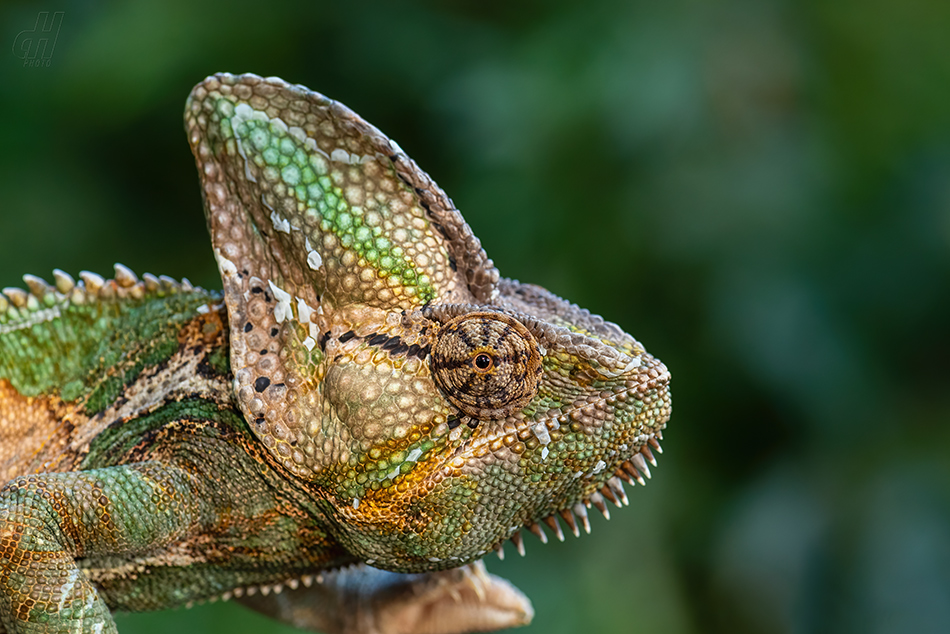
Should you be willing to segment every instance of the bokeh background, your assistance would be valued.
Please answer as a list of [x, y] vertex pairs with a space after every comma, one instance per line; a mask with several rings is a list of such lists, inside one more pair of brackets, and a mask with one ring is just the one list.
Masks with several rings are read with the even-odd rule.
[[[114, 263], [218, 287], [202, 214], [198, 182], [180, 119], [191, 85], [214, 71], [255, 72], [305, 84], [345, 103], [399, 142], [451, 195], [504, 274], [543, 285], [623, 325], [672, 368], [675, 411], [650, 486], [630, 491], [631, 508], [593, 519], [593, 535], [545, 546], [527, 536], [528, 557], [489, 562], [490, 569], [511, 579], [533, 599], [538, 614], [528, 633], [950, 632], [950, 34], [950, 3], [939, 0], [741, 0], [450, 2], [149, 2], [5, 1], [0, 17], [0, 286], [21, 285], [20, 275], [89, 269], [108, 275]], [[120, 617], [121, 632], [290, 632], [235, 605]], [[19, 32], [34, 28], [39, 10], [66, 12], [48, 67], [28, 68], [12, 49]]]

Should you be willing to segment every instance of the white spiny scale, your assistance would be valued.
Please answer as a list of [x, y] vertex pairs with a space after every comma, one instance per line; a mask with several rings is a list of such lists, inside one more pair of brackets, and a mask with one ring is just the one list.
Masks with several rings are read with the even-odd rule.
[[609, 510], [606, 505], [603, 496], [598, 492], [594, 492], [589, 496], [589, 501], [596, 509], [602, 513], [607, 520], [610, 520], [610, 515]]
[[548, 539], [546, 534], [540, 526], [536, 523], [531, 523], [526, 527], [544, 544], [548, 544]]
[[622, 505], [610, 487], [606, 482], [600, 489], [600, 493], [604, 499], [610, 502], [617, 507], [622, 507]]
[[552, 515], [551, 515], [544, 518], [543, 520], [548, 527], [552, 530], [559, 541], [562, 542], [565, 540], [565, 536], [556, 518]]
[[292, 578], [287, 581], [287, 586], [292, 590], [296, 590], [299, 586], [300, 582], [297, 578]]
[[145, 285], [146, 290], [151, 293], [157, 291], [160, 287], [160, 281], [157, 277], [150, 273], [144, 273], [142, 277]]
[[3, 293], [16, 308], [24, 308], [27, 304], [29, 294], [22, 289], [14, 287], [7, 287], [2, 290]]
[[32, 295], [41, 300], [45, 298], [46, 294], [52, 291], [52, 289], [45, 280], [34, 275], [26, 274], [23, 279]]
[[69, 294], [75, 286], [75, 279], [67, 273], [59, 269], [54, 269], [53, 272], [54, 283], [58, 291], [64, 295]]
[[574, 516], [570, 509], [563, 509], [558, 512], [571, 530], [575, 537], [579, 537], [580, 534], [579, 529]]
[[574, 513], [582, 522], [585, 533], [590, 534], [591, 530], [587, 509], [583, 503], [576, 503], [572, 509]]
[[114, 263], [114, 279], [119, 286], [123, 288], [130, 288], [138, 282], [138, 278], [131, 269], [119, 263]]
[[646, 483], [643, 477], [633, 464], [633, 463], [629, 461], [625, 461], [622, 465], [625, 472], [632, 478], [642, 486], [645, 486]]
[[233, 596], [237, 598], [241, 598], [245, 593], [245, 589], [241, 587], [240, 587], [233, 589]]
[[503, 544], [499, 544], [497, 548], [496, 549], [496, 553], [499, 559], [503, 561], [505, 558], [504, 550], [503, 548]]
[[97, 274], [89, 271], [80, 271], [79, 275], [89, 296], [93, 297], [97, 296], [105, 283], [105, 280]]
[[179, 283], [171, 277], [164, 275], [160, 275], [159, 279], [166, 290], [174, 292], [180, 288]]
[[650, 471], [649, 467], [646, 462], [642, 454], [638, 453], [633, 455], [631, 461], [637, 468], [640, 471], [649, 479], [652, 477]]
[[651, 450], [650, 449], [649, 445], [643, 445], [639, 451], [646, 457], [647, 461], [651, 466], [655, 467], [657, 466], [657, 462]]
[[313, 575], [305, 575], [301, 577], [301, 581], [304, 586], [309, 588], [313, 585], [314, 579]]
[[629, 500], [626, 494], [621, 481], [617, 476], [615, 476], [608, 480], [607, 484], [613, 492], [615, 496], [623, 506], [629, 505]]
[[515, 546], [520, 556], [524, 557], [526, 553], [522, 537], [520, 531], [516, 531], [510, 538], [510, 539]]

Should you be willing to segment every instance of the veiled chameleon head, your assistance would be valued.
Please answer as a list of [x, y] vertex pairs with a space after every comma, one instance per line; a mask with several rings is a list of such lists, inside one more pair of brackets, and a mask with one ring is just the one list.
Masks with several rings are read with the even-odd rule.
[[390, 140], [343, 106], [305, 88], [274, 79], [221, 74], [206, 79], [194, 89], [186, 107], [186, 126], [203, 184], [207, 217], [229, 312], [235, 392], [250, 427], [278, 463], [326, 502], [335, 536], [355, 554], [379, 567], [407, 571], [452, 567], [477, 558], [526, 526], [534, 530], [542, 519], [554, 528], [558, 511], [576, 532], [572, 508], [586, 521], [583, 505], [624, 497], [617, 476], [637, 479], [670, 414], [667, 369], [619, 328], [535, 286], [502, 279], [449, 198]]

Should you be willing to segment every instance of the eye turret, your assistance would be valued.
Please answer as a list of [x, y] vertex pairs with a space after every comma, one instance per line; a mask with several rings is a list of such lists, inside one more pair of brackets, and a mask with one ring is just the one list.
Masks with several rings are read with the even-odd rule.
[[443, 325], [430, 356], [430, 365], [435, 381], [448, 400], [465, 414], [479, 420], [501, 419], [523, 408], [537, 394], [542, 373], [541, 353], [539, 345], [529, 330], [519, 321], [507, 315], [493, 312], [475, 312], [457, 316]]

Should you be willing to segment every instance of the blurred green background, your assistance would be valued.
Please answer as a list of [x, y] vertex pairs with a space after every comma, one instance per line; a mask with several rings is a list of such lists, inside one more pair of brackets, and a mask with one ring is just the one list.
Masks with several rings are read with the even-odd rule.
[[[20, 285], [23, 272], [49, 276], [52, 268], [110, 273], [113, 262], [218, 287], [202, 214], [198, 181], [180, 119], [190, 86], [216, 70], [277, 75], [339, 99], [395, 139], [452, 197], [505, 275], [538, 283], [621, 324], [668, 364], [673, 374], [674, 413], [653, 483], [629, 492], [632, 507], [593, 521], [593, 535], [545, 546], [527, 537], [528, 557], [489, 562], [490, 569], [510, 578], [533, 599], [538, 615], [527, 633], [949, 632], [950, 628], [950, 88], [950, 3], [937, 0], [689, 1], [363, 2], [58, 2], [4, 2], [0, 17], [0, 286]], [[121, 632], [288, 632], [236, 605], [121, 617]], [[19, 32], [34, 28], [39, 10], [66, 12], [48, 67], [28, 68], [11, 50]]]

